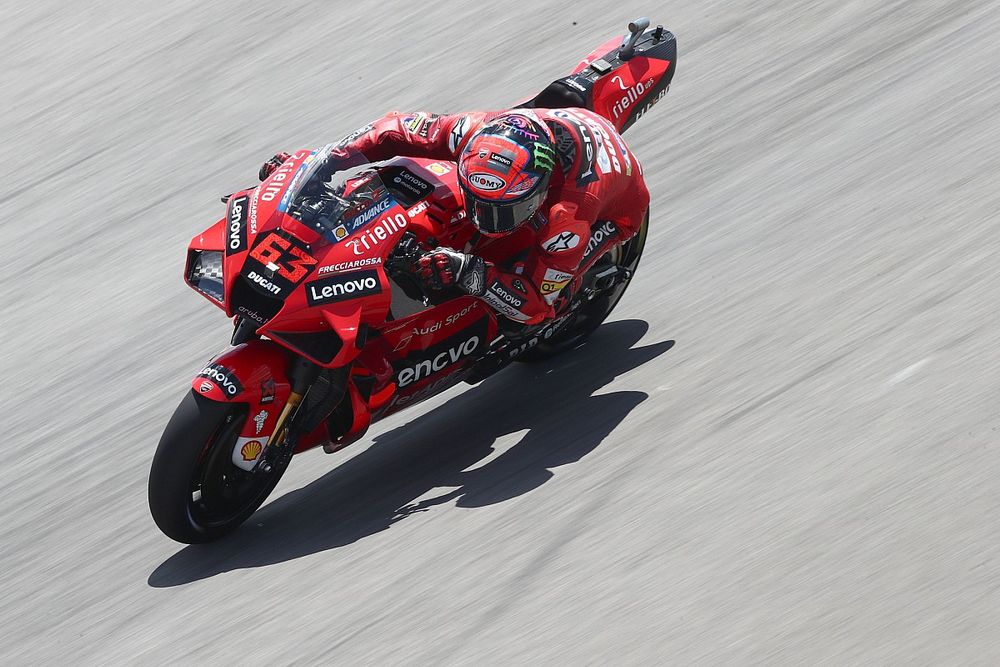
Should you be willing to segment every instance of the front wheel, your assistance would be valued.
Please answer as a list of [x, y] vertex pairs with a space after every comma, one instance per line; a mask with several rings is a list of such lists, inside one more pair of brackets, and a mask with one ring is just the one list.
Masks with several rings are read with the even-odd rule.
[[[648, 211], [637, 233], [626, 241], [613, 246], [600, 258], [591, 267], [584, 276], [584, 284], [592, 283], [594, 275], [615, 266], [629, 270], [629, 274], [627, 278], [606, 289], [597, 291], [595, 295], [580, 307], [570, 320], [551, 338], [540, 342], [517, 358], [520, 362], [535, 362], [545, 360], [582, 344], [600, 325], [610, 314], [624, 294], [634, 275], [643, 251], [648, 230], [649, 214]], [[578, 294], [576, 298], [583, 298], [583, 294]]]
[[220, 403], [200, 396], [192, 391], [181, 402], [165, 429], [153, 458], [148, 485], [148, 502], [153, 519], [164, 534], [177, 541], [190, 544], [212, 541], [232, 531], [247, 519], [264, 501], [278, 482], [287, 465], [273, 465], [269, 473], [245, 471], [232, 463], [232, 453], [247, 415], [245, 405]]

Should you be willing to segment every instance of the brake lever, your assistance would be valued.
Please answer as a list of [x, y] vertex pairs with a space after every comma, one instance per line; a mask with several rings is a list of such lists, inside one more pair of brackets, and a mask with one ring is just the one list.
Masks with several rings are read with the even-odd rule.
[[386, 261], [387, 267], [397, 270], [401, 268], [409, 269], [422, 254], [422, 250], [417, 240], [416, 235], [411, 232], [405, 232], [389, 256]]

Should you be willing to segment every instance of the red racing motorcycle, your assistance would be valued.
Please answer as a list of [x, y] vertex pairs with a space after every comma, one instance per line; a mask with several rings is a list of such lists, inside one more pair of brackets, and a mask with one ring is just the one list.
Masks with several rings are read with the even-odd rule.
[[[203, 366], [167, 426], [153, 458], [147, 493], [155, 524], [168, 536], [184, 543], [209, 542], [235, 529], [265, 501], [296, 453], [319, 446], [332, 453], [362, 438], [372, 422], [440, 393], [460, 381], [475, 383], [512, 362], [545, 359], [580, 344], [612, 311], [635, 273], [645, 240], [649, 216], [638, 234], [623, 242], [611, 222], [596, 223], [584, 259], [583, 281], [560, 318], [514, 338], [492, 308], [473, 296], [442, 298], [424, 294], [410, 272], [420, 250], [437, 246], [462, 248], [471, 237], [453, 162], [399, 158], [353, 173], [334, 173], [328, 147], [298, 151], [258, 186], [226, 196], [226, 216], [191, 240], [184, 274], [185, 282], [235, 320], [231, 347]], [[569, 75], [555, 81], [522, 107], [592, 109], [624, 131], [666, 94], [675, 68], [676, 44], [673, 34], [643, 18], [630, 24], [628, 34], [599, 46]]]

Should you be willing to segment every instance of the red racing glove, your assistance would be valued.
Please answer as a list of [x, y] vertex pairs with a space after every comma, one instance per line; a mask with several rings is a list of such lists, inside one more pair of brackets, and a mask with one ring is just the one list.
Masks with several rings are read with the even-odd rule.
[[263, 181], [274, 172], [277, 168], [292, 156], [288, 153], [283, 151], [276, 154], [268, 160], [264, 162], [259, 171], [258, 175], [260, 181]]
[[438, 247], [422, 255], [415, 263], [415, 273], [430, 290], [442, 290], [455, 287], [473, 296], [481, 296], [485, 291], [485, 281], [486, 265], [483, 259], [477, 256], [458, 252], [448, 248]]

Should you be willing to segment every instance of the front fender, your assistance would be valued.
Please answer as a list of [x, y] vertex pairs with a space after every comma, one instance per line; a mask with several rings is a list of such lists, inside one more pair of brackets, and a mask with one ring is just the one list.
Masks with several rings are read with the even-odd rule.
[[254, 339], [226, 351], [213, 358], [192, 381], [192, 388], [195, 393], [210, 400], [225, 403], [242, 403], [248, 405], [248, 417], [241, 431], [241, 440], [256, 439], [265, 442], [273, 430], [281, 408], [287, 400], [291, 390], [288, 372], [293, 354], [272, 341]]

